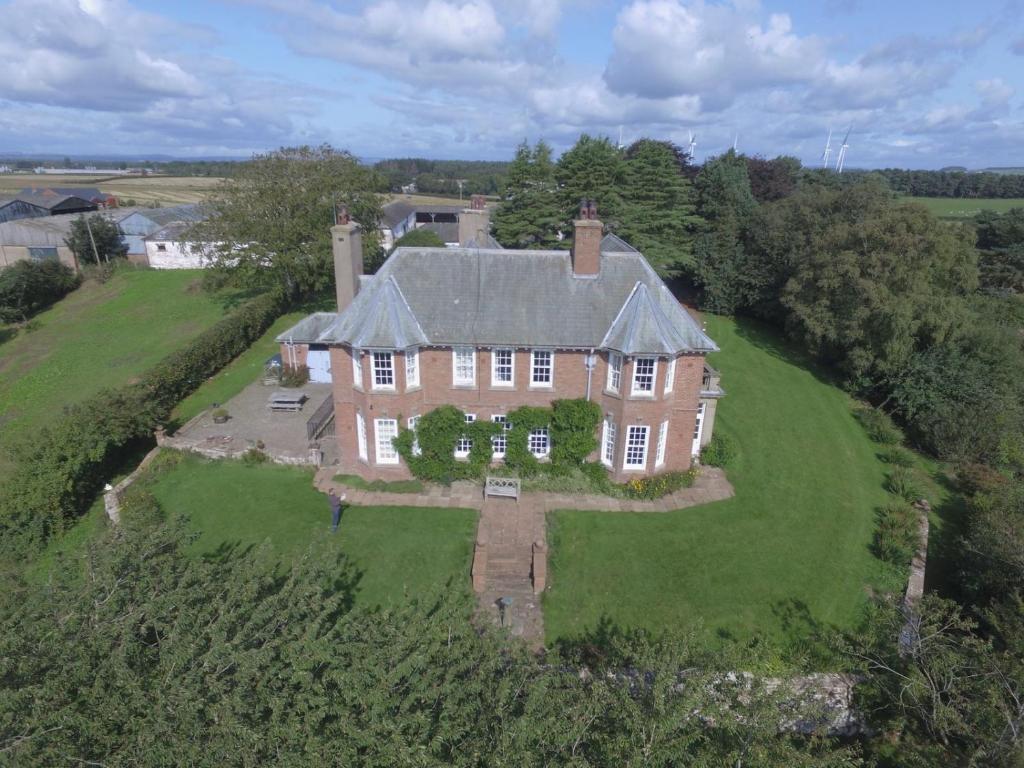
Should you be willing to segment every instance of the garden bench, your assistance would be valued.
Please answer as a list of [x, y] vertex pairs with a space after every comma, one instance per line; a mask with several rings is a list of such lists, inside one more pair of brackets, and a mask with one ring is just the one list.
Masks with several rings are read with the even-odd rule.
[[520, 481], [518, 478], [502, 477], [495, 477], [487, 476], [484, 489], [485, 496], [491, 496], [510, 497], [518, 500], [520, 491]]
[[304, 392], [289, 392], [277, 391], [272, 394], [268, 403], [268, 408], [272, 411], [285, 411], [296, 412], [301, 411], [304, 403], [307, 398]]

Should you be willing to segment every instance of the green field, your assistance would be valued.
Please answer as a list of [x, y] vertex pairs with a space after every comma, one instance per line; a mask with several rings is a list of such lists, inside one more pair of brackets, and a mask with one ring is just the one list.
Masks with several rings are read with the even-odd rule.
[[730, 500], [664, 514], [562, 511], [549, 514], [550, 588], [544, 599], [547, 638], [573, 636], [594, 629], [604, 616], [620, 626], [659, 629], [702, 622], [707, 631], [748, 638], [759, 631], [777, 640], [803, 637], [816, 625], [848, 627], [856, 622], [870, 590], [901, 589], [903, 575], [870, 554], [876, 508], [886, 501], [883, 467], [872, 444], [851, 414], [851, 401], [766, 328], [752, 322], [708, 316], [708, 331], [722, 349], [709, 362], [721, 370], [726, 396], [720, 403], [715, 429], [733, 437], [741, 455], [728, 472], [737, 496]]
[[911, 197], [907, 196], [904, 200], [916, 202], [924, 205], [934, 214], [940, 218], [953, 219], [961, 219], [974, 217], [984, 210], [990, 210], [1002, 213], [1014, 208], [1024, 207], [1024, 199], [1000, 198], [941, 198]]
[[0, 478], [11, 468], [7, 449], [14, 440], [31, 433], [51, 420], [64, 406], [82, 400], [105, 387], [114, 387], [126, 384], [223, 317], [227, 310], [226, 297], [217, 297], [199, 289], [199, 271], [124, 270], [105, 283], [89, 281], [32, 321], [29, 329], [14, 333], [13, 329], [0, 329]]
[[141, 206], [167, 206], [179, 204], [201, 202], [222, 180], [214, 177], [136, 176], [112, 176], [97, 172], [94, 176], [81, 174], [60, 175], [56, 174], [37, 174], [29, 173], [0, 175], [0, 197], [8, 197], [25, 188], [54, 186], [65, 187], [97, 187], [103, 192], [117, 196], [123, 203], [130, 200]]
[[196, 556], [210, 556], [225, 548], [245, 548], [269, 542], [274, 556], [285, 562], [304, 553], [312, 542], [323, 538], [339, 547], [359, 575], [355, 602], [367, 606], [386, 605], [442, 588], [450, 581], [464, 589], [468, 587], [470, 559], [477, 515], [473, 510], [437, 508], [346, 507], [338, 534], [330, 533], [330, 511], [325, 496], [313, 489], [311, 472], [297, 468], [266, 464], [251, 467], [237, 461], [211, 461], [188, 455], [172, 468], [157, 473], [151, 490], [169, 514], [186, 514], [200, 534], [191, 549]]

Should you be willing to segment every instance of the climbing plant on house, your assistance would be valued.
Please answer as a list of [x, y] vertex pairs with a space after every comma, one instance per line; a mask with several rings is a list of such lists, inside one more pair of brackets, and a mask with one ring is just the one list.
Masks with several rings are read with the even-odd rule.
[[[522, 477], [531, 477], [545, 471], [557, 474], [582, 466], [587, 456], [597, 448], [595, 431], [600, 420], [600, 408], [594, 403], [579, 399], [555, 401], [551, 408], [526, 406], [511, 411], [507, 416], [510, 427], [506, 433], [507, 444], [504, 461], [506, 467]], [[414, 476], [422, 480], [447, 484], [454, 480], [481, 478], [492, 459], [492, 440], [504, 426], [488, 421], [466, 422], [464, 412], [452, 405], [445, 405], [421, 416], [415, 431], [403, 428], [393, 443]], [[549, 461], [542, 462], [528, 450], [530, 434], [539, 429], [549, 429], [550, 449]], [[472, 442], [467, 456], [462, 459], [456, 458], [456, 445], [461, 438]]]

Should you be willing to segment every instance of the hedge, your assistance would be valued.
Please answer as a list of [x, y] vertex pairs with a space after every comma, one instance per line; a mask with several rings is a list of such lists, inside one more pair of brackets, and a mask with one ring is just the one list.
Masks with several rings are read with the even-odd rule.
[[80, 284], [80, 277], [72, 270], [59, 262], [46, 260], [41, 262], [21, 261], [0, 271], [0, 323], [24, 322], [34, 315], [62, 298]]
[[83, 513], [135, 443], [150, 439], [155, 428], [166, 420], [175, 404], [250, 346], [286, 308], [285, 299], [278, 293], [260, 295], [203, 333], [185, 347], [165, 357], [135, 384], [102, 391], [79, 404], [67, 407], [55, 422], [14, 448], [19, 469], [0, 491], [0, 547], [5, 555], [17, 555], [42, 548], [49, 538]]

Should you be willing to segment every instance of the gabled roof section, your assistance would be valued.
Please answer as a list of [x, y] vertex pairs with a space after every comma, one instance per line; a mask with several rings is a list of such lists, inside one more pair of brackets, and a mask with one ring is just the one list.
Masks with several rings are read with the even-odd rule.
[[497, 250], [503, 250], [504, 248], [492, 235], [486, 234], [480, 243], [476, 238], [471, 238], [465, 247], [468, 248], [477, 248]]
[[608, 233], [602, 239], [600, 245], [600, 251], [603, 253], [639, 253], [639, 251], [621, 238], [613, 233]]
[[315, 343], [323, 331], [336, 321], [338, 314], [333, 312], [317, 312], [304, 318], [294, 326], [275, 337], [277, 342], [290, 342], [302, 344]]
[[641, 282], [637, 282], [601, 342], [601, 347], [614, 350], [628, 356], [643, 355], [674, 355], [684, 352], [707, 352], [716, 351], [717, 347], [663, 285], [652, 288]]
[[337, 321], [324, 331], [316, 341], [323, 343], [344, 343], [356, 348], [403, 348], [428, 344], [429, 340], [409, 306], [395, 278], [389, 275], [375, 278], [359, 292], [349, 307], [337, 317]]

